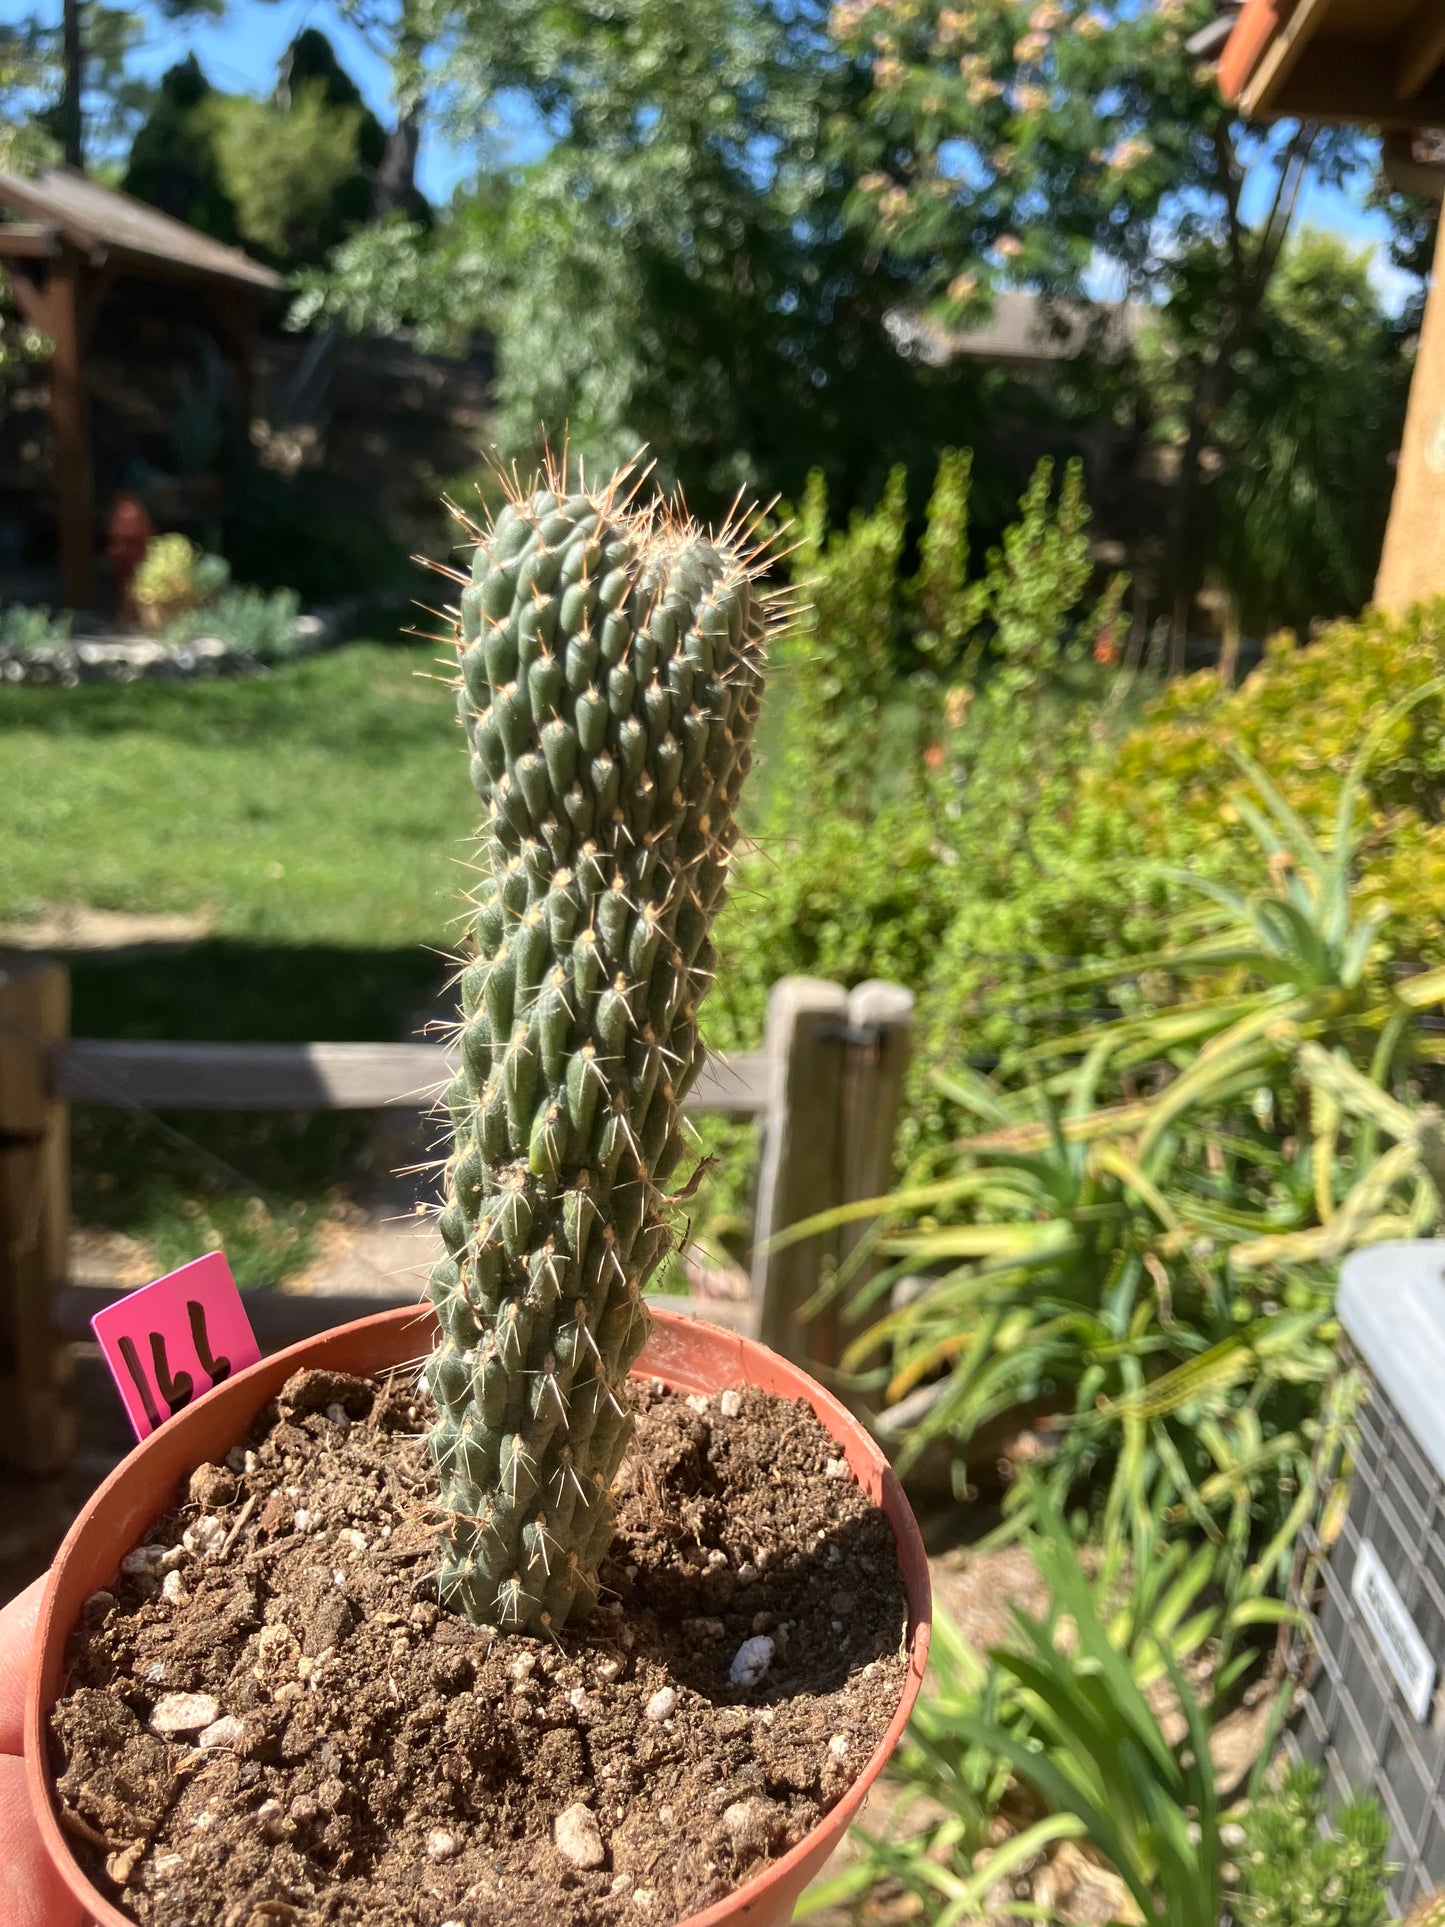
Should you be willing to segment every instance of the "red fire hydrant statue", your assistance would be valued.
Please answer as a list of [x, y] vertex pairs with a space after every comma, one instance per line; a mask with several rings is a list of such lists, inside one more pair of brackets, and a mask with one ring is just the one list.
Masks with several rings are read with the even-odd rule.
[[141, 501], [132, 494], [121, 492], [114, 497], [106, 529], [106, 553], [113, 570], [116, 586], [117, 618], [123, 622], [136, 622], [138, 615], [131, 591], [132, 580], [157, 529]]

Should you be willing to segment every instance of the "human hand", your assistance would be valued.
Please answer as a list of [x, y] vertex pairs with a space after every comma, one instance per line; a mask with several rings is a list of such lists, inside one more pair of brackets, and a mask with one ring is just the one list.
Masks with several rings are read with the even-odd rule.
[[83, 1914], [56, 1872], [42, 1841], [27, 1792], [23, 1754], [23, 1707], [44, 1578], [36, 1581], [0, 1611], [0, 1920], [8, 1927], [83, 1927]]

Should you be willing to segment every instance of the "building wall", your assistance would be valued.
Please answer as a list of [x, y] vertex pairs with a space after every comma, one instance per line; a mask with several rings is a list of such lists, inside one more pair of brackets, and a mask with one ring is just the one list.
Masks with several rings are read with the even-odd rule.
[[1400, 612], [1418, 601], [1445, 594], [1445, 221], [1441, 222], [1434, 263], [1434, 271], [1410, 394], [1398, 472], [1375, 591], [1375, 602], [1386, 611]]

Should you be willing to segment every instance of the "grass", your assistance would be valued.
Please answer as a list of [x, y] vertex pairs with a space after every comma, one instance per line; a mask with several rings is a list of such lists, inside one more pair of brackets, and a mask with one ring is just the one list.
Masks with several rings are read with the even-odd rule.
[[[210, 931], [191, 944], [71, 953], [75, 1035], [243, 1041], [386, 1040], [409, 1036], [441, 991], [476, 810], [448, 690], [434, 681], [436, 649], [358, 644], [246, 681], [0, 688], [0, 922], [19, 923], [71, 905], [135, 914], [188, 912]], [[155, 1117], [78, 1107], [73, 1124], [76, 1222], [121, 1231], [143, 1243], [157, 1272], [222, 1243], [242, 1284], [268, 1283], [306, 1264], [322, 1217], [375, 1178], [371, 1119], [363, 1115], [169, 1114]]]
[[434, 680], [436, 649], [356, 644], [252, 680], [0, 688], [0, 921], [22, 921], [60, 903], [131, 912], [187, 912], [205, 916], [218, 934], [257, 943], [385, 948], [444, 940], [476, 811], [448, 690]]
[[[391, 1040], [410, 1036], [441, 996], [478, 812], [436, 647], [357, 643], [248, 680], [0, 689], [0, 924], [25, 922], [64, 907], [197, 916], [208, 933], [187, 944], [70, 952], [76, 1036], [259, 1041]], [[74, 1114], [75, 1221], [137, 1238], [158, 1272], [222, 1243], [241, 1283], [273, 1282], [309, 1262], [319, 1221], [377, 1179], [371, 1119], [363, 1115], [129, 1114], [81, 1107]]]

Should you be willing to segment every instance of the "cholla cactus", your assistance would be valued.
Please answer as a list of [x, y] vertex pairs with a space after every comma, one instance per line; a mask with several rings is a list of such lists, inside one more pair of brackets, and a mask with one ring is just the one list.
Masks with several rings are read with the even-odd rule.
[[1408, 1917], [1407, 1927], [1445, 1927], [1445, 1889], [1440, 1889], [1420, 1902]]
[[774, 606], [757, 585], [762, 556], [744, 521], [708, 536], [674, 504], [635, 505], [637, 479], [626, 470], [600, 493], [572, 492], [555, 469], [532, 495], [515, 491], [480, 541], [460, 607], [460, 712], [471, 748], [471, 778], [487, 806], [488, 875], [475, 900], [474, 959], [462, 970], [461, 1070], [448, 1093], [454, 1140], [441, 1228], [447, 1250], [428, 1283], [441, 1331], [427, 1374], [439, 1414], [431, 1439], [444, 1516], [443, 1595], [474, 1620], [512, 1629], [555, 1628], [590, 1607], [613, 1526], [610, 1488], [631, 1432], [622, 1386], [650, 1328], [641, 1292], [671, 1244], [665, 1189], [684, 1152], [679, 1104], [703, 1062], [696, 1014], [714, 965], [709, 930], [724, 895]]

